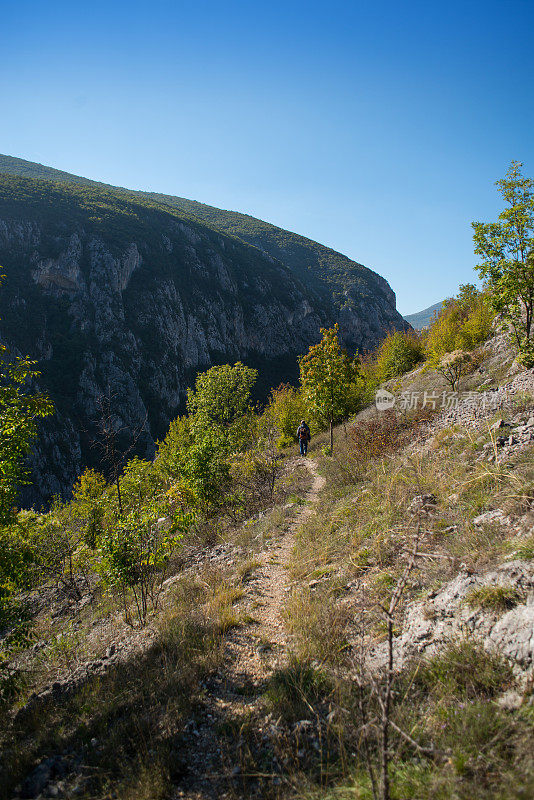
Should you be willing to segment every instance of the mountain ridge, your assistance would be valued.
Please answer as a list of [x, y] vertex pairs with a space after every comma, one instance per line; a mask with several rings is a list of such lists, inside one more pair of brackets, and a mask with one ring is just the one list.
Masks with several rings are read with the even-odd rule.
[[440, 301], [418, 312], [404, 316], [404, 318], [414, 329], [419, 330], [423, 329], [425, 327], [429, 326], [435, 314], [439, 312], [443, 307], [444, 301]]
[[[350, 281], [342, 273], [341, 265], [354, 270], [359, 291], [365, 291], [367, 281], [371, 281], [373, 290], [382, 293], [390, 303], [395, 303], [395, 294], [385, 279], [373, 270], [337, 251], [300, 234], [285, 229], [245, 213], [221, 209], [202, 202], [163, 193], [135, 190], [89, 179], [61, 170], [14, 157], [0, 154], [0, 174], [37, 178], [43, 180], [97, 187], [151, 200], [162, 203], [203, 221], [229, 235], [234, 235], [284, 262], [289, 255], [289, 264], [300, 277], [308, 280], [312, 278], [319, 288], [326, 289], [325, 283], [339, 283], [345, 293], [350, 287]], [[311, 246], [317, 257], [317, 263], [309, 268], [303, 262], [303, 255], [295, 252], [297, 246], [305, 249]], [[326, 268], [333, 274], [324, 282], [318, 273], [328, 260], [336, 262]], [[274, 244], [268, 240], [269, 234], [278, 238]], [[342, 292], [337, 291], [338, 299], [342, 302]], [[287, 236], [292, 239], [288, 245]]]

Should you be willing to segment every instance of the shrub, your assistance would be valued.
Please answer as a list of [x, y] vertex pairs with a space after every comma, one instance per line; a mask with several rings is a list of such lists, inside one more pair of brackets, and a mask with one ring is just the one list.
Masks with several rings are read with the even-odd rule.
[[161, 457], [161, 469], [166, 473], [176, 477], [180, 476], [188, 480], [208, 508], [222, 503], [230, 481], [230, 460], [235, 453], [247, 450], [254, 435], [256, 420], [250, 405], [251, 389], [257, 377], [257, 371], [249, 368], [238, 362], [234, 366], [226, 365], [214, 367], [198, 375], [194, 390], [189, 390], [187, 404], [189, 416], [172, 424], [164, 443], [159, 445], [158, 462]]
[[178, 417], [170, 422], [168, 431], [163, 441], [159, 441], [155, 466], [161, 474], [171, 479], [178, 478], [182, 473], [182, 459], [184, 451], [190, 448], [192, 443], [192, 436], [190, 428], [190, 422], [187, 416]]
[[491, 333], [494, 314], [489, 305], [486, 294], [478, 290], [473, 284], [461, 285], [458, 296], [447, 300], [439, 313], [433, 321], [424, 339], [425, 350], [432, 366], [438, 365], [446, 354], [457, 350], [470, 351], [486, 340]]
[[93, 550], [96, 546], [103, 529], [103, 522], [106, 504], [104, 495], [107, 485], [104, 476], [92, 469], [86, 469], [75, 484], [73, 488], [73, 494], [71, 504], [71, 509], [74, 515], [77, 516], [82, 526], [82, 533], [85, 543]]
[[36, 363], [25, 357], [10, 358], [5, 347], [0, 344], [0, 525], [12, 522], [15, 514], [17, 496], [22, 485], [27, 483], [24, 459], [30, 450], [30, 445], [37, 432], [37, 419], [49, 416], [54, 409], [46, 396], [32, 394], [28, 391], [30, 384], [41, 374], [35, 369]]
[[418, 410], [409, 416], [400, 414], [394, 410], [390, 410], [378, 413], [360, 424], [351, 426], [348, 433], [349, 447], [348, 454], [351, 460], [361, 465], [362, 467], [374, 459], [393, 454], [414, 439], [421, 425], [428, 421], [433, 413], [432, 407], [428, 406]]
[[424, 348], [420, 336], [414, 332], [396, 332], [388, 334], [378, 349], [375, 356], [375, 369], [378, 382], [382, 382], [410, 371], [419, 363], [424, 360]]
[[253, 438], [253, 444], [247, 451], [236, 453], [231, 459], [230, 473], [234, 481], [243, 493], [243, 501], [246, 507], [250, 509], [266, 496], [272, 501], [274, 495], [276, 483], [283, 469], [279, 447], [280, 433], [273, 408], [269, 405], [257, 421], [257, 430]]
[[35, 550], [30, 539], [26, 534], [24, 526], [16, 523], [0, 527], [0, 627], [16, 625], [20, 610], [16, 600], [18, 592], [32, 587], [33, 567], [36, 557]]
[[118, 592], [123, 599], [126, 622], [133, 623], [128, 603], [128, 591], [132, 592], [135, 607], [139, 622], [144, 625], [150, 607], [156, 608], [161, 591], [169, 559], [192, 520], [191, 513], [175, 513], [171, 519], [160, 518], [161, 508], [154, 504], [148, 504], [142, 509], [137, 509], [120, 519], [115, 526], [109, 526], [102, 536], [101, 545], [102, 562], [101, 571], [106, 582]]
[[87, 584], [88, 553], [84, 535], [84, 529], [72, 512], [70, 505], [63, 503], [57, 497], [53, 502], [50, 512], [36, 517], [31, 532], [35, 554], [36, 582], [51, 581], [67, 595], [77, 599], [81, 598], [80, 578]]
[[301, 390], [288, 384], [281, 384], [278, 388], [271, 391], [267, 410], [272, 416], [279, 431], [280, 437], [278, 442], [279, 446], [287, 446], [297, 440], [296, 432], [302, 418], [310, 421], [310, 411], [305, 398]]
[[125, 467], [121, 479], [121, 491], [123, 507], [126, 513], [143, 507], [156, 499], [167, 485], [156, 465], [149, 461], [134, 456]]
[[187, 406], [191, 419], [192, 428], [217, 427], [226, 431], [233, 444], [239, 437], [242, 422], [250, 410], [250, 400], [251, 390], [257, 378], [258, 372], [239, 362], [232, 366], [227, 364], [213, 367], [197, 376], [194, 390], [189, 390], [188, 395]]
[[433, 366], [435, 370], [443, 376], [453, 391], [459, 391], [460, 384], [462, 377], [471, 372], [472, 359], [470, 354], [460, 350], [454, 350], [446, 355], [437, 362], [433, 356], [429, 359], [429, 363]]

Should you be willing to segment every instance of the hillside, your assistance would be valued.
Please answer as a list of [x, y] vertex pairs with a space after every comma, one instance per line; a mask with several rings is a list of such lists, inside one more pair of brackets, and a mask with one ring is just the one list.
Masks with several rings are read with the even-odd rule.
[[[395, 308], [395, 297], [386, 282], [367, 269], [346, 260], [346, 299], [338, 300], [344, 284], [331, 281], [343, 257], [333, 252], [328, 264], [320, 245], [273, 228], [276, 235], [288, 239], [287, 253], [300, 248], [300, 261], [272, 244], [283, 260], [239, 237], [155, 197], [109, 187], [15, 159], [0, 156], [0, 264], [6, 276], [0, 295], [0, 337], [13, 352], [27, 354], [39, 362], [41, 388], [49, 392], [58, 412], [45, 423], [31, 462], [33, 488], [26, 491], [24, 503], [41, 503], [57, 493], [66, 494], [85, 465], [99, 463], [93, 444], [100, 397], [113, 393], [114, 415], [126, 450], [135, 442], [139, 455], [153, 454], [155, 440], [166, 432], [170, 421], [184, 409], [186, 392], [197, 372], [213, 364], [242, 360], [262, 370], [255, 397], [263, 400], [271, 386], [297, 377], [297, 355], [318, 339], [320, 326], [339, 322], [344, 345], [353, 351], [373, 349], [387, 330], [402, 328], [405, 324]], [[308, 260], [321, 278], [302, 280]]]
[[405, 316], [404, 318], [414, 329], [419, 330], [423, 329], [425, 327], [429, 326], [435, 314], [440, 311], [443, 305], [443, 301], [441, 301], [421, 311]]
[[[170, 207], [197, 219], [209, 227], [238, 238], [258, 248], [285, 265], [311, 290], [316, 292], [323, 302], [333, 304], [343, 339], [348, 347], [354, 351], [369, 348], [372, 339], [375, 345], [385, 329], [401, 329], [404, 323], [395, 310], [395, 294], [385, 279], [368, 268], [325, 246], [306, 238], [245, 214], [220, 209], [188, 199], [157, 193], [149, 193], [111, 186], [38, 164], [9, 156], [0, 155], [0, 174], [35, 178], [57, 182], [88, 186], [109, 191], [125, 193], [140, 200], [147, 200]], [[384, 316], [384, 308], [391, 310]]]
[[[518, 370], [505, 337], [497, 336], [478, 349], [476, 369], [465, 379], [458, 405], [439, 402], [447, 387], [440, 375], [420, 368], [390, 384], [398, 412], [382, 413], [369, 408], [337, 432], [333, 457], [323, 451], [326, 435], [313, 436], [309, 460], [284, 453], [274, 496], [252, 489], [241, 517], [221, 515], [188, 531], [165, 577], [160, 603], [143, 628], [126, 624], [118, 598], [113, 602], [97, 575], [80, 576], [78, 596], [56, 587], [29, 593], [27, 600], [34, 626], [31, 646], [21, 645], [7, 667], [14, 697], [2, 728], [5, 780], [0, 797], [76, 796], [84, 799], [112, 796], [127, 800], [213, 800], [220, 797], [293, 800], [373, 797], [371, 782], [379, 783], [381, 722], [388, 675], [387, 610], [396, 596], [391, 628], [393, 691], [388, 698], [391, 798], [525, 800], [534, 790], [532, 693], [534, 598], [534, 372]], [[405, 413], [403, 397], [436, 394], [438, 406]]]

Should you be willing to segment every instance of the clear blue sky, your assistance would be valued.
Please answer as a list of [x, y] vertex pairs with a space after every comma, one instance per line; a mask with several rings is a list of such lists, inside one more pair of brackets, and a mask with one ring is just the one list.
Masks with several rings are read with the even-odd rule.
[[490, 0], [323, 2], [216, 2], [212, 0], [132, 2], [74, 2], [3, 0], [1, 14], [0, 151], [117, 185], [166, 192], [254, 215], [327, 244], [385, 275], [396, 292], [401, 313], [412, 313], [456, 291], [458, 284], [474, 279], [470, 220], [492, 220], [501, 208], [494, 184], [513, 158], [524, 162], [526, 174], [534, 174], [534, 0]]

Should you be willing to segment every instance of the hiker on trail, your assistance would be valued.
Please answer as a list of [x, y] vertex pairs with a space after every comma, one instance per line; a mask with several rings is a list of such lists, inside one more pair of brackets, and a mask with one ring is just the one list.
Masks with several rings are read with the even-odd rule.
[[308, 444], [311, 439], [310, 429], [306, 423], [305, 420], [301, 420], [300, 425], [297, 430], [297, 436], [300, 446], [300, 455], [307, 455]]

